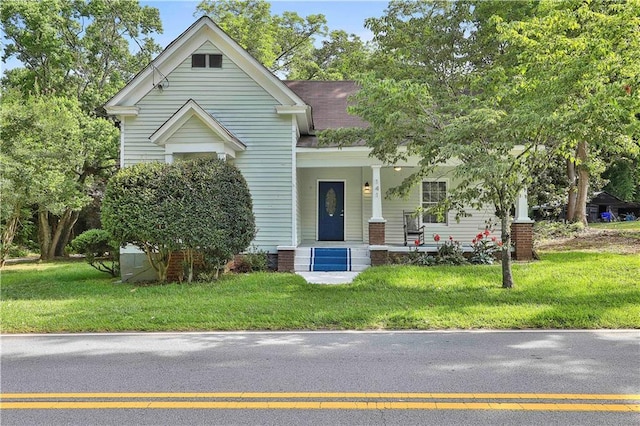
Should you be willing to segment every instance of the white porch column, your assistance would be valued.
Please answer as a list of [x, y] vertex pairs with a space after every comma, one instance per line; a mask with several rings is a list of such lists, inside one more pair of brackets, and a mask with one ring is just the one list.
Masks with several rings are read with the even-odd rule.
[[227, 154], [224, 152], [218, 152], [217, 155], [218, 159], [225, 161], [227, 160]]
[[525, 187], [520, 193], [518, 199], [516, 203], [516, 213], [515, 222], [525, 223], [533, 221], [528, 217], [528, 201], [527, 190]]
[[383, 220], [382, 211], [381, 181], [380, 173], [382, 165], [372, 165], [373, 180], [372, 191], [372, 220]]
[[165, 163], [169, 164], [173, 163], [173, 153], [165, 153]]

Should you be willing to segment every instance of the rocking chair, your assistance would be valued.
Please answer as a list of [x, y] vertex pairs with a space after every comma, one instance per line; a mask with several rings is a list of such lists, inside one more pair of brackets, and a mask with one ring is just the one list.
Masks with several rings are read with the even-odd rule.
[[404, 244], [406, 247], [409, 241], [418, 241], [420, 246], [424, 244], [424, 230], [425, 226], [420, 224], [419, 215], [412, 211], [403, 211], [403, 218], [404, 240]]

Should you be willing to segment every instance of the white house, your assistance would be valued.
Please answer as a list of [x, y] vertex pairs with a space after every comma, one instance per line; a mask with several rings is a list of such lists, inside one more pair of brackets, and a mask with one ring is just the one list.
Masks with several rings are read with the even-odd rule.
[[[367, 146], [336, 147], [318, 146], [316, 131], [330, 128], [366, 126], [360, 119], [346, 113], [348, 98], [358, 87], [350, 81], [281, 81], [237, 44], [208, 17], [202, 17], [175, 40], [105, 105], [106, 110], [120, 121], [121, 136], [120, 159], [122, 167], [149, 161], [170, 162], [195, 156], [213, 155], [234, 163], [244, 176], [252, 193], [257, 230], [254, 246], [278, 255], [278, 270], [322, 268], [320, 259], [330, 247], [346, 253], [346, 262], [329, 262], [330, 268], [358, 270], [370, 264], [384, 263], [388, 252], [405, 250], [404, 213], [437, 201], [456, 183], [448, 175], [446, 166], [413, 190], [407, 200], [384, 197], [387, 190], [398, 185], [417, 165], [417, 159], [395, 165], [382, 164], [370, 156]], [[484, 229], [487, 220], [494, 219], [492, 211], [478, 211], [456, 223], [453, 211], [440, 221], [430, 215], [420, 215], [416, 218], [424, 228], [425, 242], [430, 243], [434, 234], [467, 242]], [[121, 255], [123, 279], [150, 279], [143, 254], [134, 249], [125, 249]], [[519, 202], [517, 216], [527, 234], [531, 234], [524, 195]], [[530, 242], [524, 241], [521, 257], [531, 256]], [[515, 239], [523, 232], [514, 230]]]

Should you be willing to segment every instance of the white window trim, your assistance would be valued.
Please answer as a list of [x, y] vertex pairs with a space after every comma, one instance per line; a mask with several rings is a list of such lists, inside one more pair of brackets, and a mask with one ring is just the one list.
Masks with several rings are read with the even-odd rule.
[[[420, 187], [420, 207], [424, 209], [424, 203], [423, 194], [424, 192], [423, 187], [423, 183], [428, 182], [444, 182], [446, 186], [446, 194], [448, 195], [450, 188], [450, 179], [446, 178], [426, 178], [421, 181]], [[420, 215], [420, 225], [428, 225], [430, 228], [435, 227], [441, 227], [445, 228], [449, 226], [450, 221], [449, 216], [450, 211], [447, 211], [445, 218], [445, 222], [437, 223], [428, 222], [424, 222], [423, 218], [423, 214]]]

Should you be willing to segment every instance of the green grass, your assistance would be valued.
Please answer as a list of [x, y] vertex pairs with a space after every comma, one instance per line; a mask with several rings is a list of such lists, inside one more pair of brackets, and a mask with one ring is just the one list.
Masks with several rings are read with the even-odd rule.
[[594, 223], [590, 223], [589, 226], [596, 229], [600, 229], [623, 230], [640, 230], [640, 219], [635, 221], [630, 221], [608, 222]]
[[426, 267], [391, 266], [371, 268], [359, 275], [353, 284], [333, 286], [311, 285], [296, 275], [268, 273], [227, 276], [215, 283], [186, 285], [174, 284], [146, 286], [114, 283], [112, 279], [82, 263], [66, 263], [8, 266], [2, 273], [0, 311], [3, 333], [35, 332], [227, 330], [356, 329], [464, 329], [481, 328], [504, 329], [547, 328], [640, 328], [640, 256], [604, 253], [564, 252], [543, 254], [542, 261], [514, 265], [515, 289], [507, 290], [500, 288], [500, 266]]

